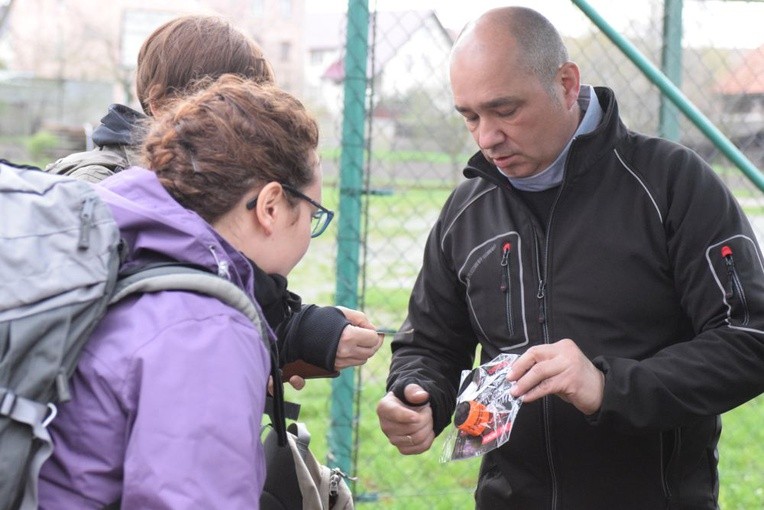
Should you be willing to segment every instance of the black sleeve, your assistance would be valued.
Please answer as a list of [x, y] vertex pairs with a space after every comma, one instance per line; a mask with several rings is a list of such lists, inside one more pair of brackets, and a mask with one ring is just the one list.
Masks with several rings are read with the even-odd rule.
[[670, 345], [643, 360], [598, 356], [592, 361], [607, 377], [601, 411], [589, 419], [593, 424], [615, 426], [623, 430], [666, 429], [675, 427], [699, 417], [721, 414], [760, 394], [764, 389], [764, 265], [756, 237], [745, 215], [732, 195], [712, 170], [688, 151], [683, 151], [684, 158], [675, 163], [674, 182], [662, 187], [669, 190], [664, 225], [677, 295], [696, 332], [693, 338]]
[[449, 423], [454, 409], [461, 372], [471, 368], [474, 360], [477, 343], [469, 322], [469, 316], [464, 297], [465, 290], [458, 281], [451, 264], [441, 247], [441, 233], [445, 213], [451, 200], [450, 198], [429, 236], [425, 249], [423, 264], [413, 289], [409, 303], [408, 316], [391, 343], [392, 359], [386, 387], [400, 399], [407, 384], [416, 383], [429, 393], [435, 435], [439, 434]]
[[335, 307], [319, 307], [315, 305], [305, 305], [300, 310], [284, 321], [275, 329], [280, 345], [280, 362], [281, 366], [292, 361], [301, 360], [329, 371], [334, 371], [336, 354], [342, 332], [346, 326], [350, 324], [341, 311]]

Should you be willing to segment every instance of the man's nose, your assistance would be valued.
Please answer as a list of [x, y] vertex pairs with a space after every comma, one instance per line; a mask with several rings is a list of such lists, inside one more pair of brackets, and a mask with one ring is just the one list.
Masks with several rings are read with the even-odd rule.
[[490, 149], [504, 141], [504, 135], [497, 123], [489, 119], [481, 119], [480, 125], [478, 129], [477, 143], [481, 149], [485, 150]]

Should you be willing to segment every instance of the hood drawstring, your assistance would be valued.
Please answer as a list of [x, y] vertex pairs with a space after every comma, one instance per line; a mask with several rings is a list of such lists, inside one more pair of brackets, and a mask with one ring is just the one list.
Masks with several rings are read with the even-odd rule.
[[218, 276], [225, 278], [230, 280], [229, 265], [226, 260], [220, 260], [217, 255], [215, 250], [215, 246], [210, 245], [209, 249], [212, 255], [216, 262], [217, 266], [217, 272]]

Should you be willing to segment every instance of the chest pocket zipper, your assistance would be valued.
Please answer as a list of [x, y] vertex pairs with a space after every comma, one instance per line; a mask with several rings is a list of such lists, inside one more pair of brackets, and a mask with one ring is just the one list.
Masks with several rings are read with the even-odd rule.
[[510, 336], [514, 336], [514, 318], [512, 308], [512, 294], [509, 261], [509, 256], [511, 252], [511, 243], [507, 242], [502, 246], [502, 257], [500, 262], [502, 275], [501, 278], [500, 290], [504, 293], [505, 299], [505, 319]]
[[733, 257], [732, 250], [728, 245], [722, 246], [721, 253], [725, 263], [728, 275], [728, 286], [726, 290], [726, 298], [729, 299], [737, 294], [743, 313], [742, 325], [748, 325], [750, 318], [747, 303], [741, 280], [736, 269]]

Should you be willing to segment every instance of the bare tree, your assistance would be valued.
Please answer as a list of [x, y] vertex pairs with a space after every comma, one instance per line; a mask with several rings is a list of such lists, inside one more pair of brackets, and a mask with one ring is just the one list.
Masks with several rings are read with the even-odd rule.
[[0, 33], [2, 33], [4, 29], [11, 10], [15, 0], [5, 0], [4, 4], [0, 6]]

